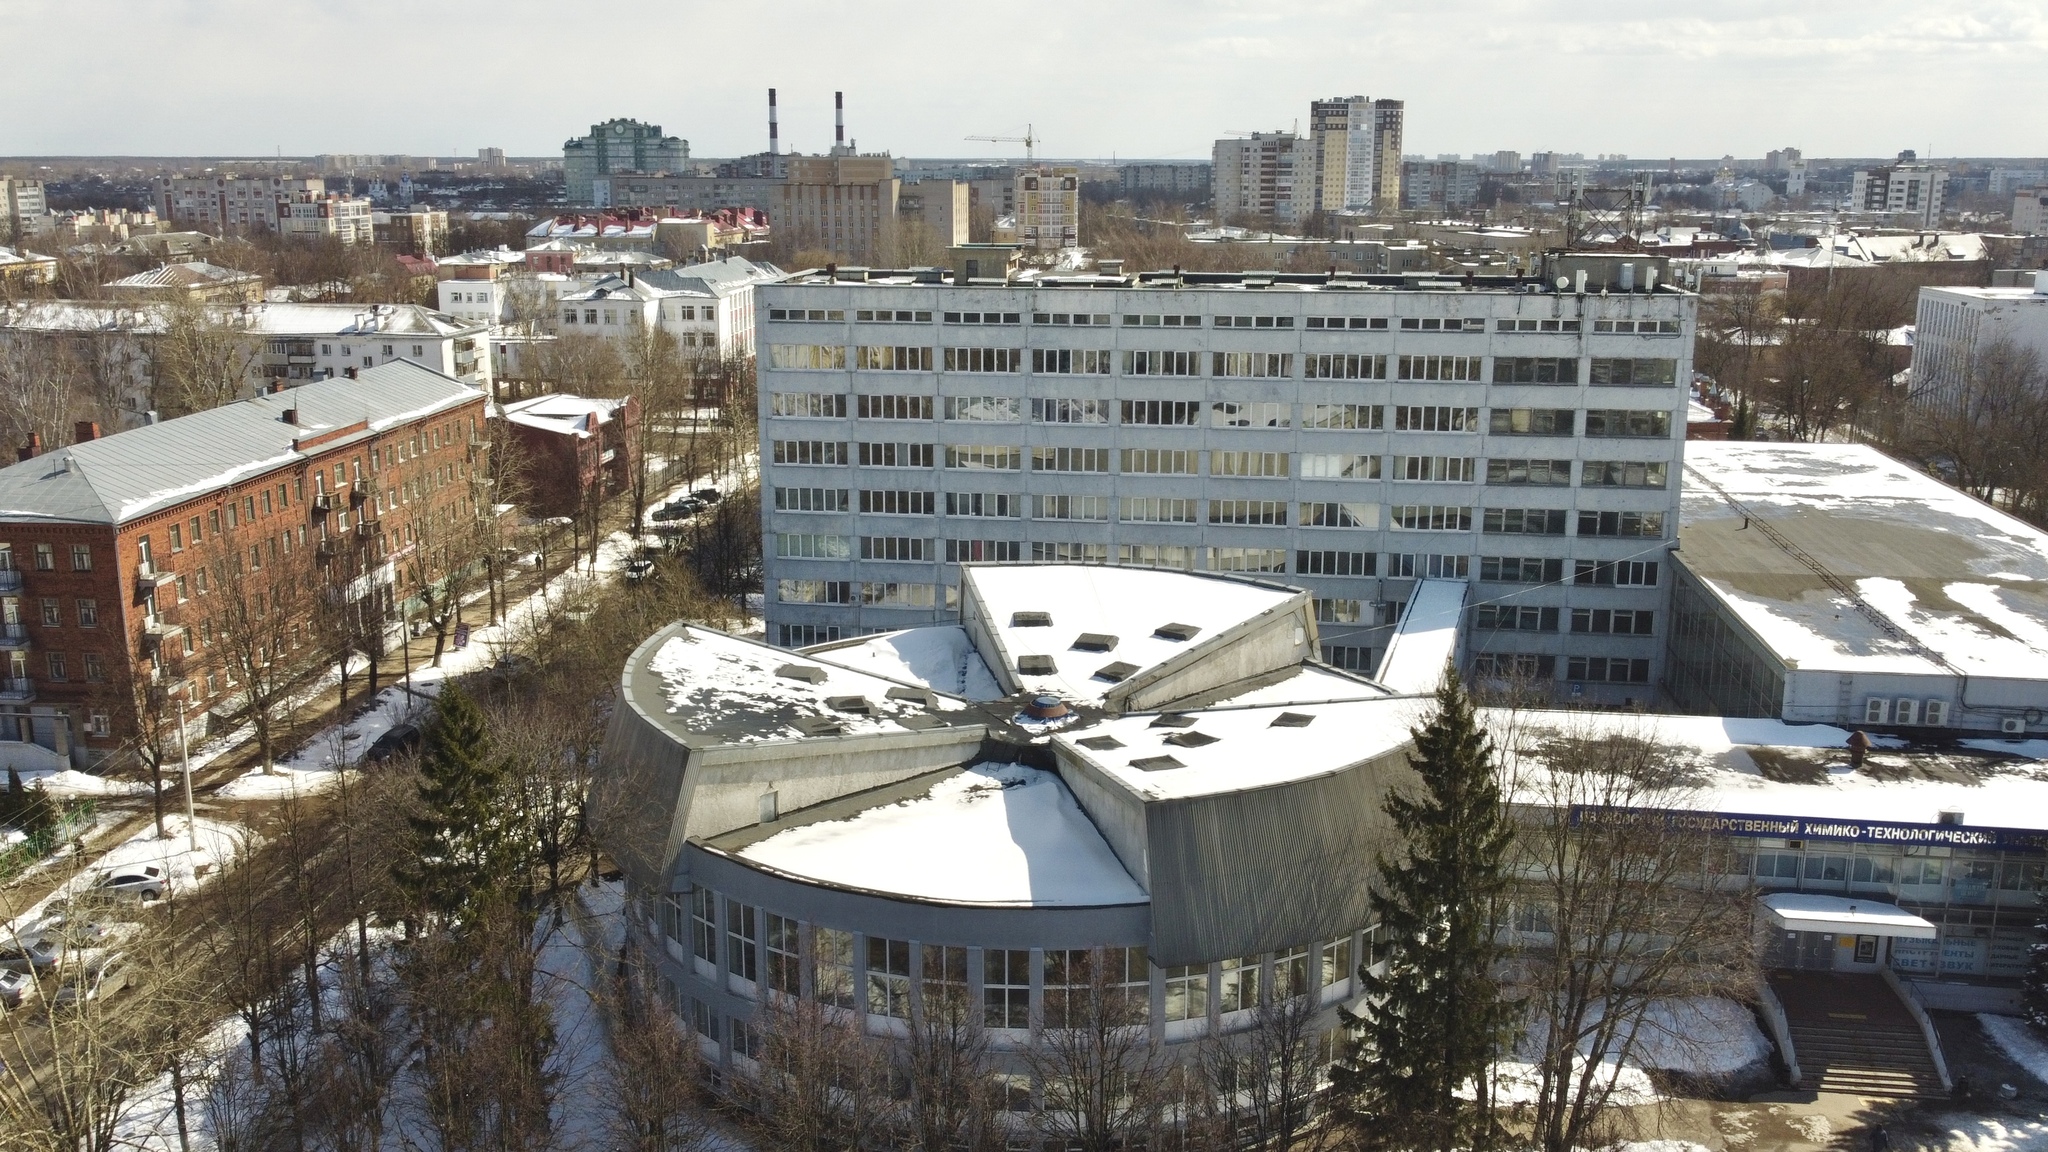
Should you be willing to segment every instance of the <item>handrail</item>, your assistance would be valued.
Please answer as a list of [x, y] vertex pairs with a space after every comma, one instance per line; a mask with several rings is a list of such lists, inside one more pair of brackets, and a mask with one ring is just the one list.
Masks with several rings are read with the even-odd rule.
[[1941, 1047], [1937, 1031], [1915, 988], [1898, 978], [1889, 965], [1880, 965], [1879, 974], [1883, 980], [1901, 1000], [1919, 1026], [1944, 1091], [1952, 1091], [1954, 1086]]
[[1803, 1079], [1792, 1038], [1788, 1019], [1782, 1004], [1766, 978], [1760, 982], [1760, 1005], [1767, 1025], [1785, 1063], [1792, 1086], [1796, 1087]]

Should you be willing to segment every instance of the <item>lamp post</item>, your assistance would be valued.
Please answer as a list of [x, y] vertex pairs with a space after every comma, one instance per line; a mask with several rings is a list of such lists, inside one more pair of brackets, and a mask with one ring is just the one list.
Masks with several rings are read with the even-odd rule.
[[194, 857], [194, 867], [196, 873], [198, 855], [200, 850], [196, 834], [196, 812], [193, 798], [191, 768], [186, 723], [186, 704], [181, 695], [178, 714], [181, 762], [184, 798], [188, 820], [188, 839], [191, 853]]

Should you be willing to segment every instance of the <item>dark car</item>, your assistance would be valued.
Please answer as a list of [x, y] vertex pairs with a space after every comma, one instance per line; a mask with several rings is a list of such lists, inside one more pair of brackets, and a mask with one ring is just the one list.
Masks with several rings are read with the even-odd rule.
[[704, 502], [688, 496], [676, 499], [656, 510], [650, 518], [656, 521], [670, 521], [686, 518], [694, 515], [705, 507]]
[[722, 494], [717, 488], [704, 488], [692, 492], [691, 496], [707, 504], [716, 503], [722, 498]]
[[424, 733], [418, 724], [405, 722], [395, 726], [376, 739], [370, 746], [365, 755], [366, 762], [377, 764], [385, 763], [400, 755], [413, 753], [420, 747]]

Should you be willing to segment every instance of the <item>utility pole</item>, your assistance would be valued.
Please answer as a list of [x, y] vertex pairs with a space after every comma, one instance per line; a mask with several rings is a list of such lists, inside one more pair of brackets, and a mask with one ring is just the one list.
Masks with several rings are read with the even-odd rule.
[[186, 722], [186, 703], [181, 697], [179, 707], [179, 735], [184, 797], [188, 821], [188, 839], [191, 853], [194, 858], [195, 876], [197, 869], [197, 857], [200, 851], [196, 833], [196, 812], [193, 799], [191, 770]]

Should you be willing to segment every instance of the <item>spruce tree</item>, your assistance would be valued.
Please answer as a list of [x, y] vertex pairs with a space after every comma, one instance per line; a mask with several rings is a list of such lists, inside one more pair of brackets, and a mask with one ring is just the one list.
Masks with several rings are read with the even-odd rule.
[[[1391, 950], [1384, 976], [1360, 968], [1365, 995], [1361, 1031], [1332, 1075], [1340, 1108], [1366, 1145], [1410, 1150], [1479, 1149], [1491, 1143], [1496, 1133], [1486, 1089], [1488, 1070], [1513, 1040], [1514, 1006], [1502, 998], [1492, 970], [1498, 953], [1491, 922], [1506, 889], [1505, 856], [1512, 836], [1489, 739], [1477, 729], [1474, 706], [1453, 671], [1448, 670], [1432, 717], [1415, 732], [1410, 762], [1420, 778], [1420, 791], [1390, 793], [1383, 809], [1402, 838], [1403, 853], [1379, 856], [1372, 901]], [[1461, 1100], [1456, 1093], [1469, 1082], [1479, 1086], [1478, 1100]]]
[[436, 717], [423, 742], [418, 790], [419, 808], [409, 819], [411, 852], [393, 871], [400, 889], [407, 898], [409, 913], [440, 922], [459, 921], [485, 895], [510, 885], [511, 855], [502, 795], [506, 770], [503, 760], [494, 753], [484, 715], [473, 699], [452, 683], [446, 683], [437, 700]]

